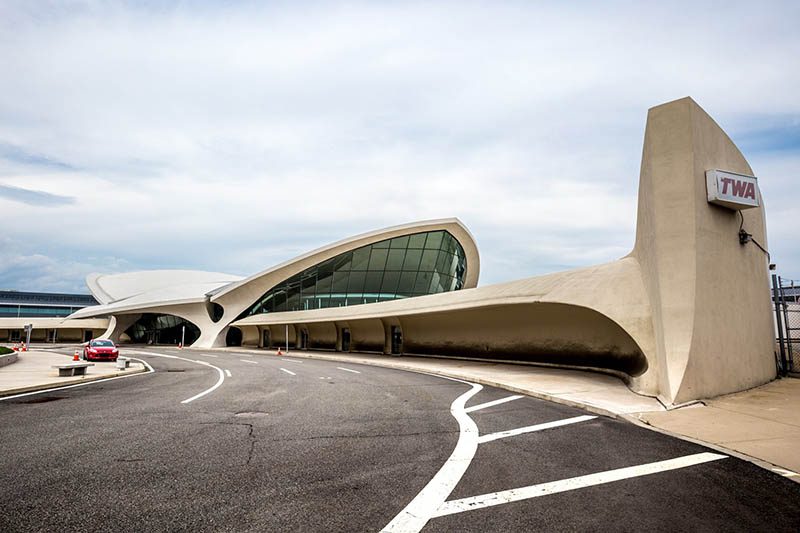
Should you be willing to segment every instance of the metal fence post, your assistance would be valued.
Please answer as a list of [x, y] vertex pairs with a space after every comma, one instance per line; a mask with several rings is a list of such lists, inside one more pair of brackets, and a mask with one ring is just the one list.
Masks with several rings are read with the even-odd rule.
[[777, 333], [779, 343], [780, 359], [780, 374], [785, 376], [788, 370], [783, 331], [781, 311], [782, 298], [779, 288], [780, 281], [776, 274], [772, 274], [773, 297], [775, 308], [775, 314]]

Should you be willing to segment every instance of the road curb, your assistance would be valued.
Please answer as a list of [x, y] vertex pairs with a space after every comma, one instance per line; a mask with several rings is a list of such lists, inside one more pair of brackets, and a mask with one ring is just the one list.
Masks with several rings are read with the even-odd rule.
[[76, 379], [72, 379], [60, 381], [56, 381], [30, 386], [4, 390], [0, 391], [0, 399], [21, 394], [51, 389], [57, 389], [61, 387], [93, 382], [104, 379], [119, 377], [136, 375], [141, 373], [150, 372], [143, 364], [141, 369], [109, 373], [105, 374], [86, 376]]
[[[775, 469], [791, 471], [784, 467], [769, 462], [720, 445], [708, 442], [652, 425], [645, 421], [640, 419], [634, 414], [625, 414], [618, 417], [639, 427], [653, 431], [675, 438], [705, 447], [751, 463], [757, 466], [775, 473]], [[800, 484], [800, 476], [788, 477], [790, 476], [782, 476], [796, 483]]]

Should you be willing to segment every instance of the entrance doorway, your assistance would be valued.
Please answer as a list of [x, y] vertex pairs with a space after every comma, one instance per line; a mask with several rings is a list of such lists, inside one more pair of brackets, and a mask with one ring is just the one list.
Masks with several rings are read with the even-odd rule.
[[271, 341], [270, 334], [270, 330], [265, 328], [262, 332], [262, 347], [265, 348], [269, 348], [270, 346]]
[[83, 337], [83, 342], [87, 342], [91, 341], [93, 337], [93, 333], [92, 330], [84, 330]]
[[391, 326], [391, 354], [402, 354], [402, 329], [398, 326]]
[[306, 350], [308, 347], [308, 341], [309, 335], [307, 330], [303, 329], [301, 331], [300, 329], [299, 344], [298, 349], [302, 350]]
[[349, 352], [350, 350], [351, 339], [350, 332], [348, 328], [343, 328], [341, 332], [341, 352]]
[[232, 326], [228, 330], [226, 337], [226, 346], [241, 346], [243, 337], [242, 332], [238, 327]]

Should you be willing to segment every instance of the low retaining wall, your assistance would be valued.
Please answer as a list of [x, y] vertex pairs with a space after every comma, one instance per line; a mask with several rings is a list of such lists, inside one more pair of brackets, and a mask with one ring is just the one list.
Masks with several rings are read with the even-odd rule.
[[6, 366], [15, 363], [18, 359], [18, 354], [15, 352], [8, 354], [0, 355], [0, 367]]

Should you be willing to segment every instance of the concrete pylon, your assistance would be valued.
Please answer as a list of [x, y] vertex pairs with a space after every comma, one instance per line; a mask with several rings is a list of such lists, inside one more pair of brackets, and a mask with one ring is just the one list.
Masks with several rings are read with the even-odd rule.
[[697, 103], [688, 97], [651, 108], [648, 113], [641, 168], [636, 243], [631, 255], [640, 263], [643, 283], [651, 306], [655, 346], [655, 366], [658, 372], [659, 396], [666, 403], [675, 403], [742, 390], [765, 383], [775, 376], [773, 327], [769, 295], [768, 258], [753, 242], [742, 246], [737, 239], [740, 225], [766, 248], [766, 237], [763, 199], [760, 207], [739, 212], [707, 203], [705, 170], [720, 169], [753, 176], [750, 166], [729, 137]]

